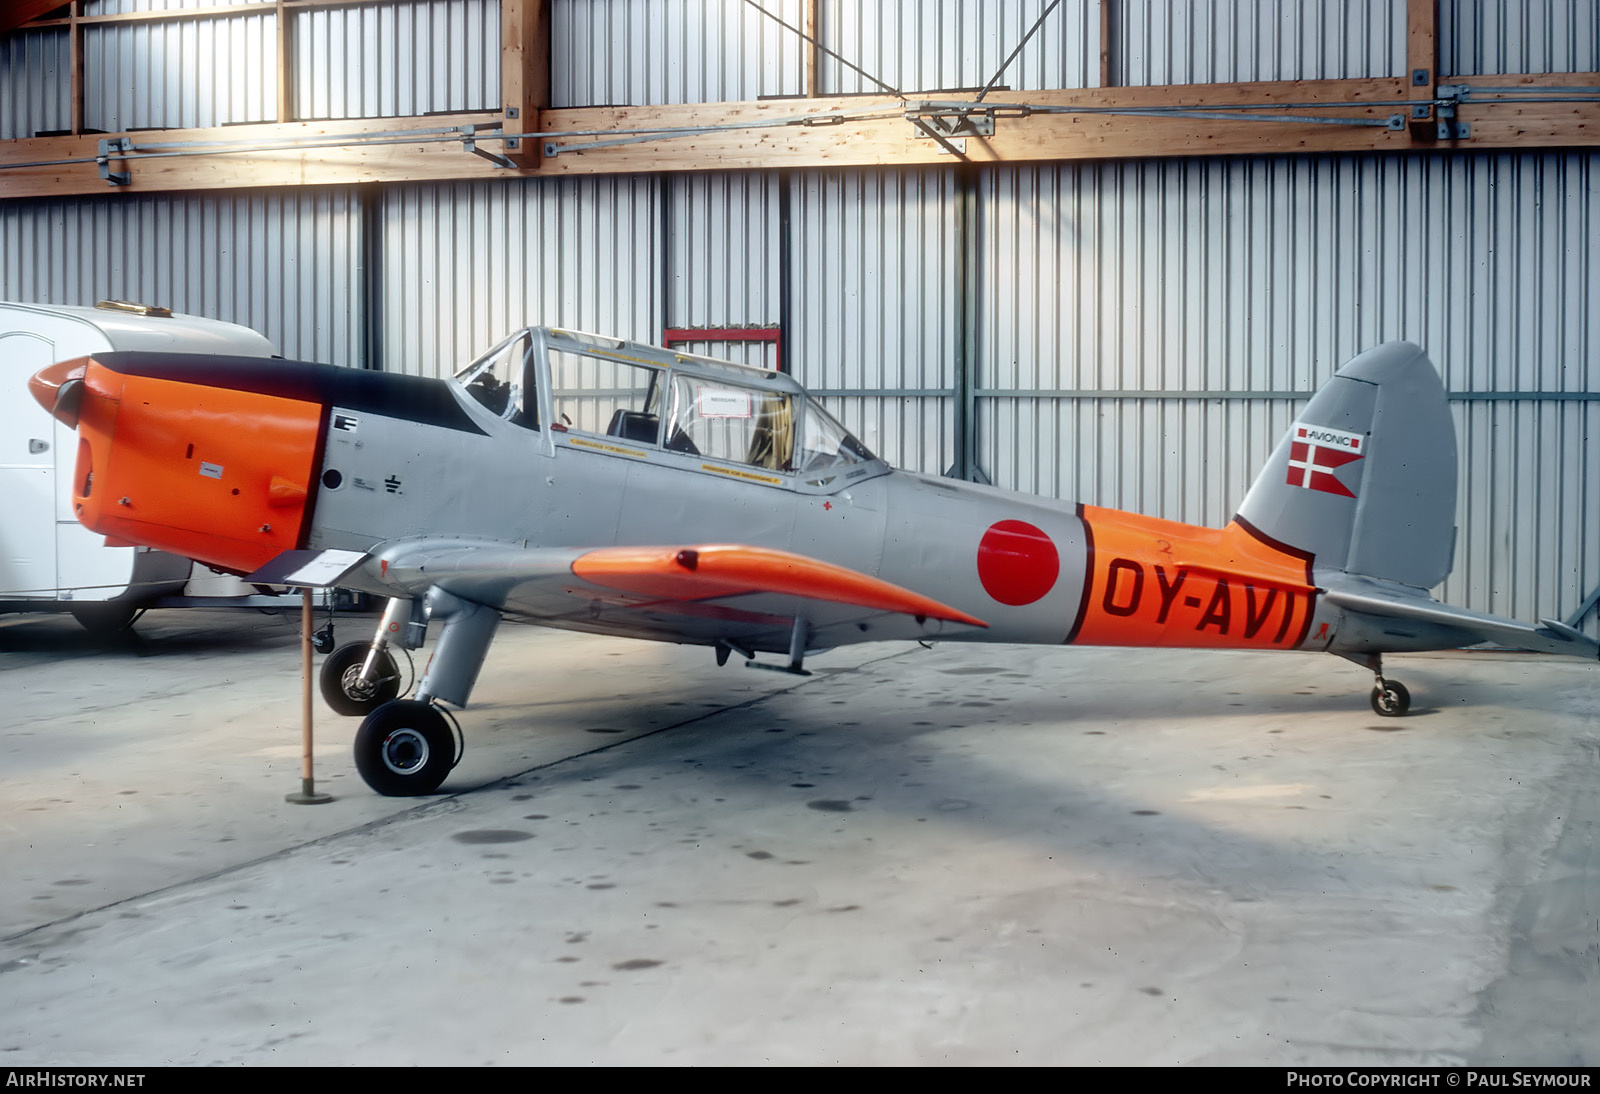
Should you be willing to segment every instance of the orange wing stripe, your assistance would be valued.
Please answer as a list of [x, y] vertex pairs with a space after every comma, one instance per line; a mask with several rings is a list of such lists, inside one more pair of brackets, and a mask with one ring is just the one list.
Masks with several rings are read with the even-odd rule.
[[678, 600], [706, 600], [760, 593], [777, 593], [986, 627], [983, 621], [937, 601], [860, 572], [785, 551], [734, 545], [686, 547], [630, 547], [598, 548], [577, 558], [571, 567], [575, 575], [594, 584], [644, 596]]

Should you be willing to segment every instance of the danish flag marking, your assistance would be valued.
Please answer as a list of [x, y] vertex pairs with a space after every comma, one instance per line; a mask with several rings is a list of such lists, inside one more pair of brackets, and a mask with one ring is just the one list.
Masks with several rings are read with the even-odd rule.
[[1324, 427], [1295, 423], [1288, 465], [1286, 484], [1352, 498], [1357, 496], [1334, 475], [1335, 469], [1364, 458], [1364, 435]]

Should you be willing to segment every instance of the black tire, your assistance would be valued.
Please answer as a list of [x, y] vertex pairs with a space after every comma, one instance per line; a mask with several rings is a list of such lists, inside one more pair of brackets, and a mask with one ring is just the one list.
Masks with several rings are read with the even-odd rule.
[[363, 685], [358, 677], [370, 648], [370, 643], [348, 643], [333, 652], [323, 662], [319, 678], [321, 692], [329, 707], [339, 714], [349, 716], [365, 716], [398, 696], [400, 683], [395, 661], [387, 650], [380, 652], [375, 669], [376, 679], [369, 685]]
[[111, 637], [129, 629], [138, 611], [134, 605], [109, 601], [78, 605], [71, 608], [70, 612], [80, 625], [98, 637]]
[[1409, 692], [1402, 683], [1392, 680], [1385, 680], [1383, 688], [1373, 687], [1370, 698], [1372, 708], [1378, 715], [1386, 717], [1400, 717], [1408, 712], [1410, 704]]
[[378, 707], [362, 723], [355, 736], [354, 757], [358, 771], [371, 789], [384, 796], [415, 796], [433, 793], [452, 770], [457, 760], [455, 734], [443, 715], [430, 704], [414, 700], [396, 700]]

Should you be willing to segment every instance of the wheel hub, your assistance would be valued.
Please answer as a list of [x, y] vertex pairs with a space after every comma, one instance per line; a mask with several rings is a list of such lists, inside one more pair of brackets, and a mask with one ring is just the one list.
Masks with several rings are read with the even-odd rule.
[[347, 669], [342, 678], [341, 684], [346, 695], [355, 700], [366, 701], [372, 698], [376, 689], [376, 681], [371, 682], [361, 679], [362, 666], [358, 664]]
[[414, 729], [405, 728], [396, 730], [385, 736], [380, 753], [384, 764], [390, 771], [400, 775], [408, 775], [423, 767], [427, 763], [430, 753], [429, 744], [424, 736]]

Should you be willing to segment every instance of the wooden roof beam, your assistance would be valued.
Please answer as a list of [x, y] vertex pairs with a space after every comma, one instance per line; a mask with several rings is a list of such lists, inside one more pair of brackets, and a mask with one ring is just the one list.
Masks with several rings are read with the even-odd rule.
[[517, 135], [541, 131], [541, 112], [548, 107], [550, 96], [550, 10], [548, 0], [502, 0], [502, 100], [505, 140], [503, 154], [520, 168], [533, 169], [540, 165], [539, 141]]
[[1407, 0], [1407, 97], [1412, 100], [1408, 119], [1415, 137], [1426, 140], [1434, 136], [1432, 102], [1436, 97], [1438, 66], [1438, 0]]
[[15, 2], [0, 4], [0, 34], [15, 29], [56, 9], [66, 7], [66, 0], [15, 0]]
[[[505, 167], [471, 153], [454, 126], [477, 125], [493, 128], [506, 121], [499, 113], [235, 126], [128, 134], [135, 146], [188, 144], [177, 156], [113, 158], [114, 170], [130, 175], [123, 192], [539, 176], [945, 164], [954, 157], [905, 118], [908, 104], [890, 96], [848, 97], [637, 107], [538, 110], [536, 132], [588, 134], [539, 138], [556, 149], [531, 168]], [[1470, 124], [1470, 140], [1441, 140], [1412, 134], [1407, 117], [1409, 78], [1105, 88], [1023, 92], [986, 99], [982, 108], [1000, 108], [991, 135], [966, 136], [963, 154], [972, 164], [1154, 157], [1555, 147], [1600, 148], [1600, 98], [1552, 90], [1546, 102], [1527, 101], [1540, 88], [1600, 87], [1600, 73], [1561, 73], [1535, 76], [1445, 77], [1475, 89], [1455, 106], [1459, 120]], [[0, 199], [105, 192], [109, 189], [94, 161], [100, 136], [0, 140]], [[284, 140], [316, 141], [336, 147], [263, 147], [224, 153], [199, 142], [224, 141], [233, 146]], [[412, 133], [382, 144], [360, 143], [359, 134]], [[1008, 103], [1061, 109], [1065, 112], [1007, 113]], [[975, 106], [970, 97], [951, 97], [950, 117]], [[636, 129], [680, 129], [638, 141]], [[1228, 108], [1248, 107], [1255, 119], [1236, 116]], [[820, 124], [770, 124], [803, 117]], [[480, 140], [485, 151], [499, 152], [498, 141]], [[1492, 88], [1522, 89], [1496, 96]]]

